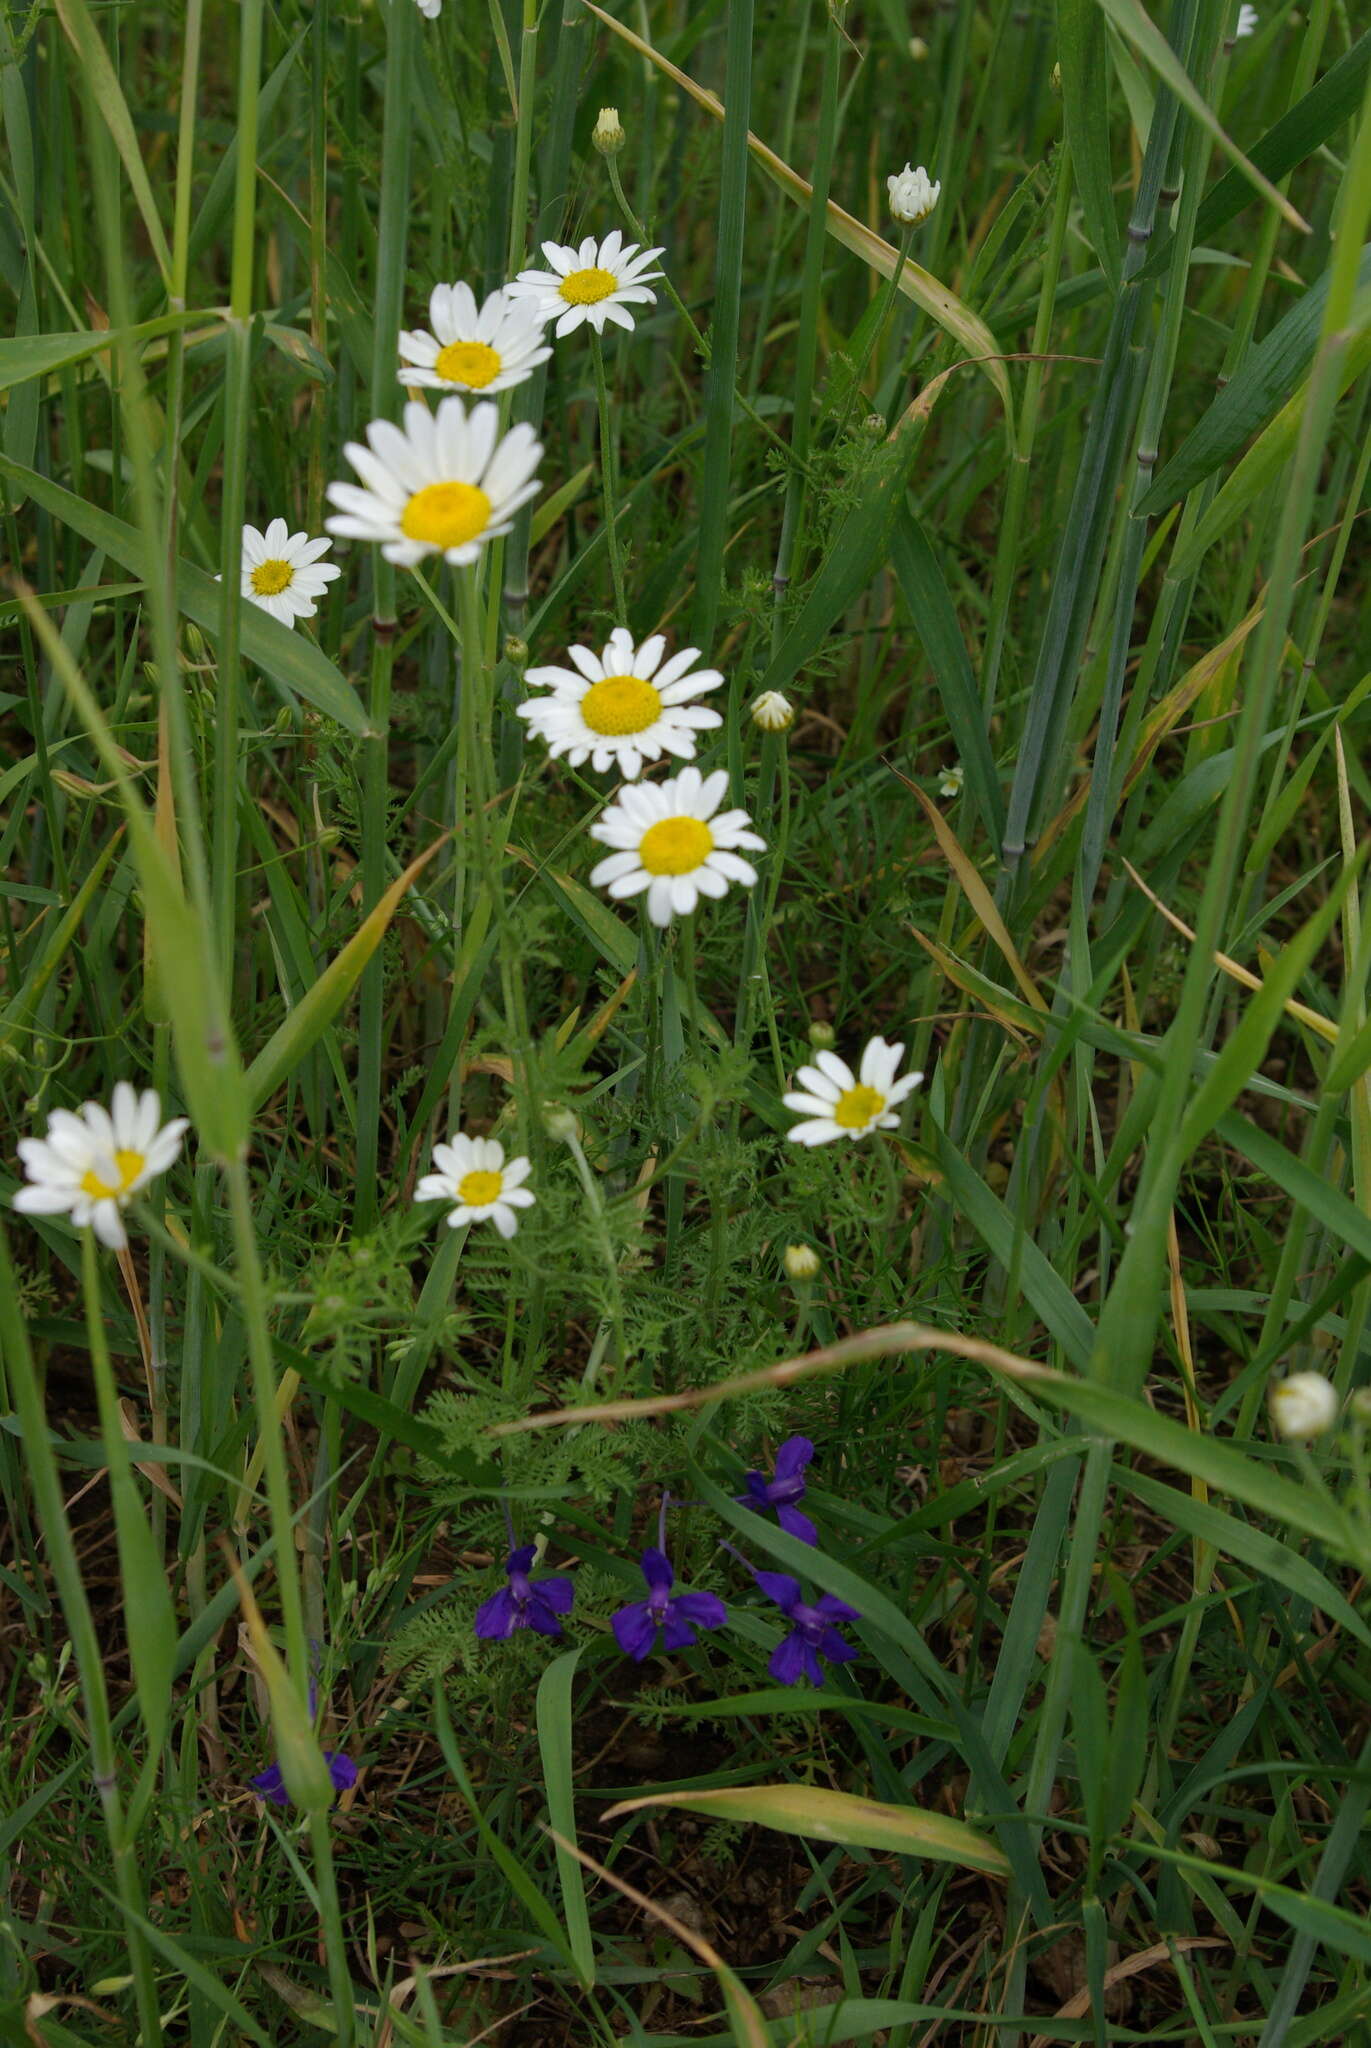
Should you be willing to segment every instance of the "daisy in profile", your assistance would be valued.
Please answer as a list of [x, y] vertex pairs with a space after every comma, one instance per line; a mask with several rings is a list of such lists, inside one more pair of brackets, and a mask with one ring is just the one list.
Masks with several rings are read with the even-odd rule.
[[723, 684], [723, 676], [713, 669], [692, 669], [700, 650], [686, 647], [663, 662], [666, 640], [659, 633], [636, 648], [628, 631], [616, 627], [599, 657], [580, 645], [567, 650], [575, 669], [547, 666], [527, 670], [528, 683], [548, 686], [550, 694], [516, 706], [516, 714], [546, 741], [552, 756], [566, 755], [574, 767], [589, 759], [596, 772], [615, 767], [622, 777], [635, 780], [644, 764], [669, 753], [689, 760], [695, 753], [695, 732], [722, 725], [720, 713], [690, 700]]
[[895, 1076], [904, 1052], [903, 1043], [888, 1044], [880, 1035], [869, 1041], [862, 1055], [858, 1077], [832, 1050], [818, 1050], [815, 1065], [801, 1067], [795, 1076], [800, 1088], [783, 1096], [784, 1105], [805, 1118], [787, 1133], [789, 1140], [814, 1147], [844, 1138], [859, 1140], [877, 1129], [892, 1129], [898, 1126], [897, 1106], [921, 1083], [923, 1073], [915, 1071], [897, 1080]]
[[441, 14], [442, 0], [416, 0], [420, 13], [429, 19], [435, 19]]
[[656, 296], [646, 282], [663, 274], [651, 266], [663, 249], [641, 250], [637, 244], [625, 244], [617, 228], [601, 241], [587, 236], [578, 248], [546, 242], [541, 246], [550, 269], [522, 271], [506, 289], [509, 297], [530, 300], [542, 321], [556, 320], [555, 336], [567, 335], [588, 320], [601, 335], [608, 320], [631, 332], [635, 322], [629, 306], [655, 303]]
[[402, 331], [399, 336], [400, 382], [407, 386], [494, 394], [522, 383], [551, 355], [551, 349], [542, 345], [543, 320], [528, 302], [513, 300], [502, 290], [493, 291], [480, 306], [466, 282], [435, 285], [429, 303], [430, 330]]
[[506, 1162], [502, 1145], [497, 1141], [456, 1132], [448, 1143], [435, 1144], [433, 1158], [436, 1171], [422, 1177], [415, 1190], [416, 1201], [444, 1200], [456, 1204], [445, 1219], [450, 1228], [492, 1219], [501, 1237], [511, 1239], [519, 1226], [516, 1211], [533, 1205], [537, 1197], [524, 1184], [530, 1172], [530, 1161], [525, 1155]]
[[121, 1214], [135, 1193], [170, 1166], [178, 1156], [188, 1119], [180, 1116], [162, 1126], [159, 1096], [151, 1089], [138, 1094], [126, 1080], [115, 1084], [109, 1109], [89, 1101], [76, 1113], [61, 1109], [50, 1112], [45, 1139], [20, 1139], [17, 1149], [29, 1180], [12, 1198], [15, 1210], [31, 1214], [69, 1214], [78, 1227], [91, 1227], [101, 1242], [118, 1251], [128, 1243]]
[[531, 426], [520, 422], [501, 437], [497, 405], [479, 402], [468, 413], [460, 396], [443, 398], [435, 416], [417, 399], [405, 405], [403, 429], [385, 420], [371, 422], [366, 431], [369, 446], [347, 442], [344, 452], [362, 484], [331, 483], [326, 496], [340, 510], [325, 522], [331, 535], [379, 542], [386, 560], [412, 567], [436, 552], [455, 565], [475, 562], [488, 542], [510, 531], [515, 513], [540, 490], [535, 473], [543, 452]]
[[653, 924], [665, 928], [673, 916], [693, 913], [700, 896], [723, 898], [731, 881], [751, 888], [758, 878], [755, 868], [736, 851], [741, 847], [764, 852], [766, 843], [750, 829], [748, 814], [739, 808], [717, 813], [729, 782], [722, 769], [704, 779], [695, 767], [687, 767], [675, 778], [660, 783], [628, 785], [590, 828], [591, 836], [615, 849], [591, 871], [590, 880], [616, 900], [646, 894], [648, 915]]
[[332, 547], [327, 538], [312, 539], [303, 531], [290, 535], [285, 519], [273, 518], [264, 533], [247, 523], [242, 528], [241, 594], [292, 629], [296, 618], [315, 616], [318, 601], [326, 592], [328, 583], [342, 574], [339, 566], [320, 560]]

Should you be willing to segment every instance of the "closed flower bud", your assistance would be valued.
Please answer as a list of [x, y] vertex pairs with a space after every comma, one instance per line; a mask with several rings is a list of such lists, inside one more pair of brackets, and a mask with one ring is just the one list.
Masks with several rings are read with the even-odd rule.
[[569, 1108], [555, 1103], [548, 1103], [544, 1105], [543, 1118], [544, 1127], [550, 1137], [559, 1142], [570, 1143], [579, 1141], [581, 1130], [579, 1120]]
[[1278, 1435], [1287, 1440], [1308, 1440], [1327, 1432], [1337, 1420], [1339, 1403], [1335, 1388], [1323, 1375], [1309, 1370], [1290, 1375], [1276, 1385], [1270, 1396], [1270, 1413], [1273, 1427]]
[[504, 657], [520, 673], [526, 668], [529, 657], [529, 647], [523, 639], [511, 634], [507, 636], [504, 645]]
[[907, 163], [902, 173], [890, 175], [887, 180], [890, 211], [896, 222], [906, 225], [917, 225], [927, 218], [937, 204], [941, 190], [940, 182], [931, 181], [924, 167], [912, 168]]
[[888, 425], [886, 416], [874, 411], [863, 419], [862, 430], [868, 439], [874, 442], [882, 440], [887, 435]]
[[833, 1025], [822, 1020], [814, 1020], [808, 1028], [809, 1043], [816, 1049], [832, 1049], [836, 1042], [836, 1035]]
[[779, 733], [788, 730], [794, 721], [794, 708], [788, 699], [779, 691], [764, 691], [751, 702], [750, 713], [753, 723], [767, 733]]
[[1060, 63], [1055, 63], [1052, 69], [1049, 80], [1050, 88], [1056, 96], [1061, 97], [1063, 90], [1062, 76]]
[[602, 107], [592, 134], [593, 145], [600, 154], [607, 157], [617, 155], [624, 147], [626, 136], [616, 107]]
[[811, 1246], [800, 1244], [791, 1244], [786, 1247], [783, 1257], [783, 1264], [787, 1277], [794, 1283], [811, 1281], [821, 1270], [821, 1259]]
[[911, 59], [916, 62], [923, 62], [927, 60], [929, 53], [929, 47], [926, 41], [917, 35], [910, 38], [908, 48]]
[[207, 644], [200, 628], [193, 622], [187, 622], [184, 628], [184, 636], [186, 652], [191, 661], [198, 664], [204, 662], [207, 657]]

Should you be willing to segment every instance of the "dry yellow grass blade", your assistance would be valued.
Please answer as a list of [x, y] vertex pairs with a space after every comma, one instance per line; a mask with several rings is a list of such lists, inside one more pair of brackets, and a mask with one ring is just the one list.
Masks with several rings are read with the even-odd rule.
[[[1332, 1043], [1337, 1039], [1337, 1026], [1304, 1004], [1290, 997], [1283, 1005], [1286, 1014], [1313, 1031], [1327, 1042]], [[1190, 943], [1195, 943], [1195, 933], [1145, 882], [1126, 857], [1122, 863], [1133, 882], [1174, 928]], [[1215, 951], [1213, 961], [1221, 970], [1250, 991], [1259, 992], [1264, 985], [1261, 979], [1239, 963], [1221, 952]]]
[[[913, 261], [905, 260], [898, 287], [960, 343], [983, 366], [1012, 423], [1013, 411], [1009, 384], [996, 339], [989, 327], [939, 279]], [[900, 252], [832, 200], [827, 203], [827, 228], [832, 237], [885, 279], [895, 275]], [[590, 0], [582, 2], [610, 30], [673, 81], [715, 119], [723, 120], [725, 106], [714, 92], [700, 86], [659, 51]], [[805, 179], [749, 130], [748, 147], [757, 160], [798, 204], [809, 204], [813, 189]]]
[[915, 782], [895, 772], [916, 797], [931, 825], [940, 847], [977, 918], [1003, 957], [1020, 989], [1031, 1006], [1045, 1015], [1049, 1007], [1022, 962], [1008, 930], [978, 869], [962, 847], [941, 813]]

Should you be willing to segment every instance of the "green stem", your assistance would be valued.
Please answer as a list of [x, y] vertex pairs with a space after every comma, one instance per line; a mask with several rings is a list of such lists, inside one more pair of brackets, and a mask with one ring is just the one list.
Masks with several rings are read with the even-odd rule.
[[628, 616], [623, 570], [617, 526], [616, 458], [601, 335], [593, 331], [591, 338], [598, 408], [601, 471], [606, 537], [614, 591], [616, 623], [627, 625]]

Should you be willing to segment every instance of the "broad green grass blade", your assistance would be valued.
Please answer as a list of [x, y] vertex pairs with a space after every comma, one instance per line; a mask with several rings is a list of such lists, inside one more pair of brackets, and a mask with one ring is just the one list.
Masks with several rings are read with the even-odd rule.
[[1121, 280], [1121, 253], [1113, 181], [1109, 124], [1109, 73], [1105, 20], [1096, 0], [1057, 0], [1058, 46], [1066, 130], [1071, 154], [1071, 166], [1081, 200], [1086, 231], [1111, 291], [1117, 293]]
[[[1267, 426], [1305, 380], [1318, 345], [1332, 276], [1330, 267], [1253, 350], [1245, 356], [1234, 375], [1159, 474], [1136, 508], [1139, 516], [1154, 516], [1234, 457], [1259, 432]], [[1360, 301], [1354, 314], [1354, 325], [1361, 330], [1371, 318], [1371, 252], [1365, 252], [1356, 277]]]
[[6, 390], [30, 380], [44, 377], [56, 370], [81, 362], [90, 356], [119, 345], [149, 339], [195, 325], [216, 323], [218, 315], [197, 310], [165, 315], [120, 332], [80, 330], [68, 333], [30, 334], [0, 339], [0, 390]]
[[1003, 796], [992, 750], [986, 733], [983, 707], [960, 624], [942, 571], [923, 527], [904, 504], [897, 512], [890, 545], [890, 560], [909, 609], [911, 622], [930, 664], [956, 752], [965, 771], [967, 789], [989, 834], [997, 842], [1003, 835], [1005, 817]]
[[[577, 1839], [575, 1811], [572, 1692], [580, 1651], [578, 1646], [555, 1658], [543, 1671], [537, 1690], [535, 1717], [551, 1826], [564, 1841], [574, 1844]], [[581, 1866], [558, 1842], [557, 1862], [566, 1932], [575, 1971], [582, 1986], [588, 1989], [595, 1983], [595, 1958]]]
[[165, 285], [170, 279], [171, 255], [145, 164], [139, 149], [135, 128], [121, 85], [85, 0], [54, 0], [55, 10], [84, 73], [91, 95], [119, 153]]
[[[350, 684], [314, 641], [280, 623], [256, 604], [244, 605], [241, 622], [242, 649], [290, 703], [302, 698], [356, 736], [363, 736], [370, 729], [363, 709]], [[105, 552], [144, 583], [164, 573], [162, 562], [151, 558], [142, 532], [37, 473], [0, 456], [0, 475], [16, 483], [47, 511]], [[180, 611], [200, 625], [212, 643], [218, 639], [222, 601], [220, 585], [206, 572], [181, 559], [176, 566], [176, 600]]]
[[917, 1807], [904, 1808], [816, 1786], [775, 1784], [686, 1793], [662, 1793], [619, 1803], [605, 1812], [606, 1821], [649, 1807], [678, 1807], [710, 1817], [835, 1843], [952, 1863], [1005, 1878], [1010, 1867], [998, 1845], [967, 1824]]
[[1140, 0], [1097, 0], [1119, 33], [1134, 46], [1187, 110], [1202, 124], [1243, 175], [1294, 228], [1306, 233], [1312, 232], [1309, 223], [1231, 139], [1186, 72], [1166, 38], [1147, 13]]

